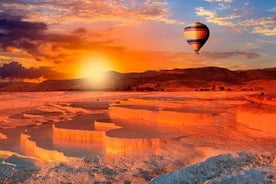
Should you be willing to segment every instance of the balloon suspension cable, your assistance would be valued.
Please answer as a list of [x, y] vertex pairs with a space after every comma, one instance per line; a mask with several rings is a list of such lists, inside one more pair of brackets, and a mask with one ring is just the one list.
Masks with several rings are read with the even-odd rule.
[[194, 55], [199, 55], [199, 52], [198, 51], [194, 51]]

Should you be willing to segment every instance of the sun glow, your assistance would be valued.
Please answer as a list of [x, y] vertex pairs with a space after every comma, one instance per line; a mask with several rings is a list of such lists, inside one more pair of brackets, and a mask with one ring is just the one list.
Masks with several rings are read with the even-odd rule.
[[104, 83], [107, 79], [107, 71], [111, 71], [112, 69], [112, 68], [108, 59], [103, 57], [97, 56], [91, 56], [82, 60], [81, 65], [78, 72], [78, 76], [82, 78], [87, 78], [89, 82], [92, 85], [99, 85]]

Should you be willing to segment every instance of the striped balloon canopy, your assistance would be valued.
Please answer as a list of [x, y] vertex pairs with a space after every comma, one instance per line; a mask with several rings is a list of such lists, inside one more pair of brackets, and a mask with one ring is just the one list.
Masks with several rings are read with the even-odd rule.
[[209, 30], [207, 26], [206, 25], [199, 22], [194, 22], [186, 26], [184, 30], [184, 36], [188, 43], [195, 52], [196, 54], [200, 54], [198, 52], [204, 44], [205, 44], [209, 37]]

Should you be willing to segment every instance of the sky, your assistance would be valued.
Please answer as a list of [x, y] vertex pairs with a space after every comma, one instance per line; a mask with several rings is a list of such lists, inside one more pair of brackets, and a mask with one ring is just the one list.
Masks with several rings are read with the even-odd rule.
[[[149, 70], [156, 70], [180, 68], [190, 68], [212, 66], [223, 67], [232, 70], [238, 70], [276, 67], [276, 0], [270, 0], [129, 0], [0, 0], [0, 73], [1, 81], [15, 80], [37, 82], [47, 79], [60, 79], [90, 77], [96, 76], [103, 71], [138, 72]], [[210, 36], [208, 41], [201, 49], [199, 55], [194, 55], [192, 50], [184, 38], [183, 31], [188, 24], [197, 21], [206, 24], [210, 30]]]

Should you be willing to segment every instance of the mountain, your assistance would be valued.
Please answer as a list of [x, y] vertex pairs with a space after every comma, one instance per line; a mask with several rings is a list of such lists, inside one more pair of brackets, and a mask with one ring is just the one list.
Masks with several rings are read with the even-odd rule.
[[180, 69], [153, 71], [152, 70], [139, 73], [121, 73], [112, 71], [107, 73], [108, 79], [104, 82], [98, 84], [88, 79], [77, 79], [55, 80], [46, 80], [40, 83], [34, 83], [12, 82], [0, 83], [0, 91], [77, 91], [90, 90], [113, 91], [180, 91], [193, 90], [206, 91], [213, 90], [211, 91], [234, 90], [276, 90], [276, 68], [259, 69], [249, 70], [243, 70], [233, 71], [225, 68], [213, 67], [205, 67], [201, 68], [196, 68]]
[[15, 92], [20, 91], [33, 91], [33, 90], [36, 85], [36, 83], [19, 82], [3, 82], [1, 83], [0, 84], [0, 91], [17, 91]]

